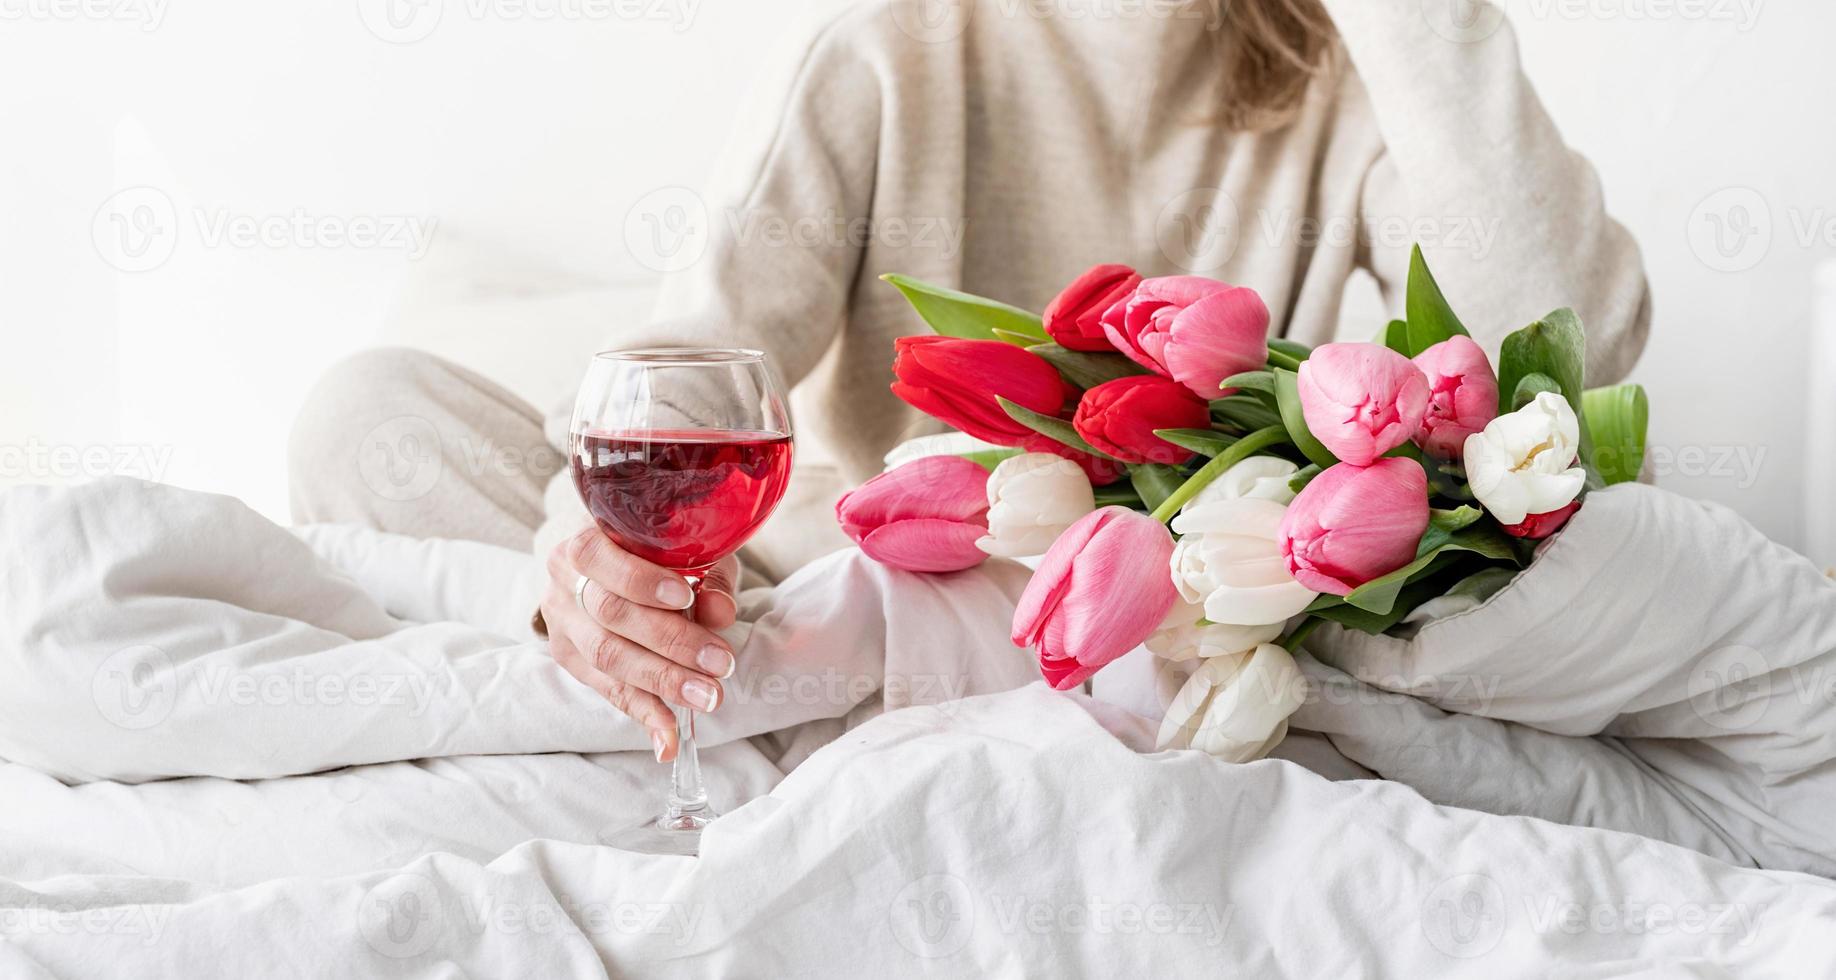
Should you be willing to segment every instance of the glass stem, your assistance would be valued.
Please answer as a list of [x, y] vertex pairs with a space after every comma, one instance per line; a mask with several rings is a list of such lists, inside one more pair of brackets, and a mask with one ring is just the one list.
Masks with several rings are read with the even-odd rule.
[[[665, 821], [708, 811], [708, 799], [700, 768], [695, 737], [695, 715], [692, 709], [671, 704], [678, 733], [678, 749], [672, 767], [672, 784]], [[696, 576], [686, 576], [692, 592], [698, 601], [701, 579]], [[695, 614], [695, 602], [691, 601], [689, 609], [683, 614], [692, 619]]]

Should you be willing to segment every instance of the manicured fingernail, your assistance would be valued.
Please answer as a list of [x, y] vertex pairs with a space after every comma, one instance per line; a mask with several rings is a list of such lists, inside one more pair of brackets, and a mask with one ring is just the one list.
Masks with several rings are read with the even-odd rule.
[[704, 672], [721, 679], [729, 677], [735, 669], [735, 658], [725, 649], [717, 645], [709, 644], [700, 650], [697, 657], [697, 664]]
[[698, 680], [689, 680], [683, 684], [683, 696], [691, 705], [705, 712], [712, 712], [718, 704], [719, 692], [716, 687], [704, 681]]
[[665, 580], [658, 586], [657, 593], [658, 601], [669, 607], [678, 609], [687, 608], [693, 601], [693, 593], [686, 583], [678, 579], [671, 578]]
[[666, 751], [667, 745], [666, 739], [662, 733], [657, 731], [651, 731], [650, 736], [656, 761], [661, 762]]

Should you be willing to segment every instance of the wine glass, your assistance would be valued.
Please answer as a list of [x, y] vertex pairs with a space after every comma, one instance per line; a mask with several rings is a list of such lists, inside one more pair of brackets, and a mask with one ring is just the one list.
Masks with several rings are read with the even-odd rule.
[[[600, 530], [627, 552], [682, 574], [697, 594], [708, 570], [738, 549], [759, 529], [785, 494], [792, 463], [792, 429], [786, 404], [764, 353], [745, 349], [652, 348], [601, 352], [594, 356], [577, 398], [571, 429], [570, 462], [577, 491]], [[697, 854], [701, 832], [717, 815], [709, 803], [699, 767], [692, 710], [673, 704], [679, 738], [667, 808], [660, 818], [611, 839], [614, 846], [654, 853]]]

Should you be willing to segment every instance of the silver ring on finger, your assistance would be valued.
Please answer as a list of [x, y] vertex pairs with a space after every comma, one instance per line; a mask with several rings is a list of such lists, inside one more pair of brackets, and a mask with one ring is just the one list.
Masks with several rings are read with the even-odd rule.
[[581, 610], [590, 614], [585, 602], [584, 593], [586, 588], [590, 581], [589, 576], [581, 575], [578, 578], [573, 591], [578, 605]]

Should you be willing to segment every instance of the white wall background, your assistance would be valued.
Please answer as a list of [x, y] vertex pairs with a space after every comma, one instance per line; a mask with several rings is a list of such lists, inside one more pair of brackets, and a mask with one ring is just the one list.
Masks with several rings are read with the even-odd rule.
[[[0, 0], [0, 475], [0, 483], [67, 480], [107, 467], [239, 495], [272, 515], [285, 516], [284, 439], [295, 407], [316, 374], [342, 354], [389, 340], [424, 344], [487, 367], [533, 398], [563, 385], [594, 338], [645, 310], [654, 274], [627, 243], [627, 215], [658, 188], [702, 186], [751, 79], [793, 16], [839, 0], [360, 0], [253, 3], [230, 0]], [[1814, 329], [1816, 267], [1836, 252], [1836, 5], [1799, 0], [1507, 0], [1528, 71], [1568, 138], [1598, 164], [1612, 209], [1644, 247], [1657, 302], [1653, 341], [1635, 377], [1651, 389], [1659, 481], [1679, 491], [1729, 503], [1779, 539], [1836, 563], [1836, 528], [1822, 514], [1836, 488], [1836, 466], [1805, 464], [1836, 453], [1836, 344]], [[1836, 332], [1836, 283], [1822, 329]]]

